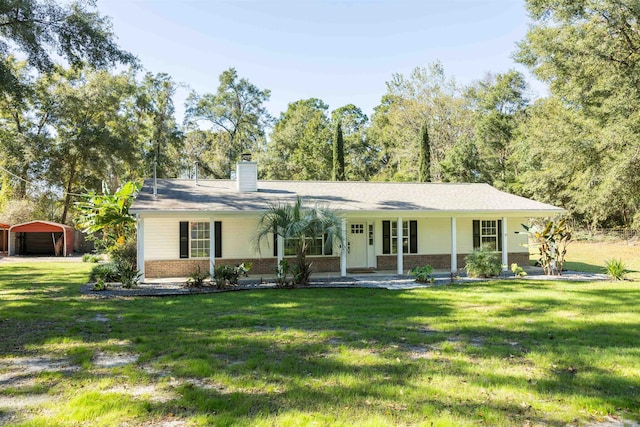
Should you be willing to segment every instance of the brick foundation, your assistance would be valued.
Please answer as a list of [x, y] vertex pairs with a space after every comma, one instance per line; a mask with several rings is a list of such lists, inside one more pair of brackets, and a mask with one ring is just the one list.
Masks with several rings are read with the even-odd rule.
[[[187, 277], [193, 273], [199, 265], [202, 271], [209, 271], [209, 260], [199, 260], [182, 259], [178, 260], [145, 261], [145, 277], [150, 278], [183, 277]], [[429, 265], [436, 269], [450, 269], [450, 255], [446, 254], [428, 255], [412, 255], [406, 254], [403, 258], [404, 271], [420, 266]], [[276, 258], [257, 259], [216, 259], [216, 265], [235, 265], [245, 262], [252, 262], [252, 267], [249, 274], [275, 274], [277, 262]], [[340, 272], [340, 257], [312, 257], [307, 259], [312, 262], [312, 268], [314, 272]], [[383, 255], [377, 257], [377, 270], [397, 270], [397, 255]], [[509, 253], [509, 263], [517, 263], [521, 266], [529, 266], [529, 253]], [[459, 268], [465, 268], [465, 254], [457, 254], [457, 263]]]
[[[193, 273], [199, 265], [202, 271], [209, 271], [209, 259], [201, 260], [180, 259], [178, 260], [145, 261], [145, 278], [152, 278], [181, 277], [187, 277]], [[216, 265], [237, 265], [241, 263], [252, 262], [250, 274], [274, 274], [277, 266], [277, 259], [273, 258], [259, 259], [215, 259]], [[340, 272], [340, 257], [325, 257], [317, 258], [311, 257], [307, 258], [312, 264], [312, 268], [314, 272]], [[291, 258], [287, 258], [292, 263]]]
[[[406, 271], [419, 266], [430, 265], [435, 269], [451, 269], [451, 255], [447, 254], [425, 255], [417, 255], [405, 254], [403, 257], [403, 266]], [[396, 270], [397, 266], [397, 255], [383, 255], [377, 257], [377, 270]], [[508, 256], [509, 263], [517, 263], [521, 266], [529, 266], [529, 253], [509, 253]], [[458, 268], [464, 268], [466, 254], [457, 254], [457, 264]]]

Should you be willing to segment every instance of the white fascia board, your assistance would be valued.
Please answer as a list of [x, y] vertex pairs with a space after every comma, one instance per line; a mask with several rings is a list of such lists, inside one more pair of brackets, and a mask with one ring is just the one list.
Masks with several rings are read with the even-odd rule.
[[[548, 210], [470, 210], [458, 211], [436, 210], [386, 210], [366, 211], [368, 210], [357, 211], [335, 210], [338, 214], [346, 218], [358, 218], [367, 217], [374, 218], [403, 217], [412, 218], [416, 217], [427, 218], [447, 218], [452, 217], [469, 218], [481, 216], [488, 217], [533, 217], [540, 218], [551, 217], [568, 213], [563, 209], [552, 209]], [[248, 217], [260, 215], [268, 211], [268, 210], [239, 211], [179, 210], [130, 210], [130, 213], [138, 215], [142, 217], [167, 217], [180, 218], [184, 217], [197, 218], [208, 218], [214, 214], [216, 218], [243, 217]]]

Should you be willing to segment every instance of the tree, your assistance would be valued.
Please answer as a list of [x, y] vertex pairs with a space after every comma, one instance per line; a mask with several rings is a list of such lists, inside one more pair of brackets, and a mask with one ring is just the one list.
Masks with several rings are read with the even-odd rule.
[[147, 73], [137, 88], [136, 101], [136, 115], [137, 119], [136, 134], [132, 136], [137, 139], [141, 152], [143, 171], [140, 175], [151, 176], [153, 169], [153, 164], [156, 163], [158, 176], [165, 177], [178, 177], [181, 168], [180, 153], [183, 147], [183, 135], [176, 122], [173, 100], [177, 87], [169, 75], [162, 73], [157, 74]]
[[0, 208], [9, 199], [22, 199], [28, 196], [28, 192], [27, 183], [41, 176], [45, 163], [45, 158], [51, 139], [49, 129], [52, 113], [52, 106], [46, 88], [46, 77], [35, 79], [29, 75], [26, 63], [17, 61], [11, 56], [3, 60], [5, 67], [9, 69], [25, 90], [18, 97], [14, 92], [0, 91], [0, 150], [3, 154], [0, 158], [2, 185], [0, 200]]
[[490, 75], [470, 87], [467, 91], [466, 96], [474, 113], [474, 136], [473, 140], [479, 156], [478, 181], [486, 182], [498, 188], [507, 189], [515, 182], [516, 166], [511, 160], [513, 150], [512, 145], [519, 122], [523, 118], [525, 110], [528, 105], [528, 100], [525, 96], [527, 85], [523, 75], [517, 71], [511, 70], [504, 74]]
[[420, 136], [420, 144], [419, 167], [418, 182], [431, 182], [430, 171], [430, 144], [428, 130], [426, 123], [421, 127]]
[[99, 189], [102, 181], [110, 182], [119, 171], [121, 158], [126, 158], [136, 150], [133, 139], [123, 139], [119, 130], [127, 118], [121, 115], [124, 106], [135, 92], [135, 85], [129, 74], [112, 75], [106, 71], [94, 71], [90, 69], [75, 69], [71, 70], [60, 70], [53, 76], [48, 89], [55, 105], [52, 127], [56, 135], [55, 141], [50, 148], [47, 158], [48, 165], [46, 178], [48, 183], [60, 187], [64, 192], [63, 210], [60, 221], [66, 222], [73, 195], [85, 189]]
[[54, 52], [74, 67], [86, 62], [99, 69], [118, 63], [130, 64], [135, 62], [135, 58], [129, 53], [120, 49], [116, 44], [109, 19], [100, 15], [97, 11], [95, 0], [77, 0], [60, 5], [53, 1], [41, 0], [5, 0], [0, 3], [0, 91], [20, 96], [24, 86], [20, 78], [4, 60], [12, 53], [24, 55], [29, 66], [40, 72], [49, 72], [53, 70], [55, 62], [50, 52]]
[[342, 222], [340, 217], [330, 208], [317, 206], [309, 207], [304, 206], [302, 199], [298, 197], [294, 203], [282, 203], [270, 206], [268, 210], [260, 218], [256, 233], [256, 246], [259, 250], [261, 244], [265, 239], [271, 243], [274, 234], [282, 237], [285, 242], [290, 242], [295, 246], [296, 258], [294, 273], [294, 283], [298, 285], [308, 285], [312, 269], [312, 263], [307, 260], [308, 247], [318, 240], [322, 240], [324, 248], [332, 248], [335, 243], [342, 243], [341, 226]]
[[140, 183], [129, 181], [112, 193], [107, 186], [103, 184], [102, 194], [98, 195], [94, 192], [89, 193], [83, 200], [76, 203], [76, 207], [79, 213], [75, 220], [76, 225], [84, 232], [90, 235], [97, 233], [101, 234], [104, 246], [108, 249], [124, 244], [128, 240], [135, 240], [136, 224], [136, 218], [129, 213], [129, 209], [141, 187]]
[[[526, 6], [534, 22], [520, 46], [515, 58], [527, 66], [542, 80], [549, 83], [551, 91], [557, 102], [565, 103], [564, 108], [590, 126], [577, 128], [578, 135], [591, 142], [589, 153], [597, 153], [590, 158], [590, 178], [573, 184], [576, 194], [571, 198], [578, 200], [588, 197], [591, 201], [580, 201], [580, 211], [574, 211], [587, 225], [619, 225], [640, 227], [640, 216], [638, 208], [640, 201], [640, 144], [637, 137], [640, 120], [640, 48], [640, 10], [635, 2], [625, 2], [614, 0], [579, 0], [575, 1], [529, 0]], [[554, 144], [567, 144], [562, 140], [555, 140]], [[569, 141], [575, 140], [575, 136], [570, 134]]]
[[337, 181], [345, 181], [345, 171], [344, 148], [344, 143], [342, 131], [342, 126], [340, 121], [336, 125], [335, 135], [333, 143], [333, 169], [332, 180]]
[[430, 130], [431, 160], [431, 177], [437, 181], [442, 179], [440, 164], [448, 150], [461, 138], [469, 136], [473, 131], [470, 111], [458, 85], [453, 79], [447, 78], [441, 64], [436, 62], [427, 67], [416, 67], [409, 76], [394, 74], [391, 81], [387, 82], [387, 93], [383, 96], [381, 105], [376, 108], [369, 136], [375, 140], [377, 145], [381, 146], [383, 167], [375, 179], [409, 181], [416, 181], [419, 173], [419, 162], [415, 161], [419, 154], [419, 145], [416, 137], [419, 133], [422, 125], [426, 122]]
[[332, 163], [331, 136], [330, 123], [326, 113], [328, 106], [319, 99], [311, 98], [290, 103], [286, 112], [282, 113], [274, 128], [260, 162], [264, 176], [268, 179], [307, 180], [331, 180]]
[[527, 66], [542, 80], [550, 83], [552, 92], [565, 101], [579, 105], [587, 110], [601, 114], [633, 114], [640, 100], [640, 29], [640, 9], [636, 3], [616, 0], [577, 0], [573, 1], [527, 0], [527, 8], [533, 23], [516, 54], [516, 59]]
[[363, 113], [361, 109], [353, 104], [348, 104], [332, 111], [331, 116], [331, 121], [334, 126], [339, 122], [343, 136], [344, 158], [344, 172], [346, 180], [357, 180], [364, 181], [368, 180], [379, 171], [379, 147], [376, 146], [374, 140], [367, 137], [367, 127], [369, 120], [367, 116]]
[[228, 160], [225, 175], [230, 176], [233, 164], [243, 152], [256, 152], [260, 141], [265, 137], [265, 128], [271, 123], [271, 117], [263, 104], [269, 100], [270, 90], [261, 90], [245, 78], [238, 78], [237, 72], [233, 67], [222, 73], [219, 78], [220, 84], [215, 94], [208, 93], [201, 96], [192, 91], [186, 102], [186, 121], [192, 128], [203, 121], [211, 125], [213, 131], [225, 134], [226, 138], [221, 138], [221, 142], [225, 144]]

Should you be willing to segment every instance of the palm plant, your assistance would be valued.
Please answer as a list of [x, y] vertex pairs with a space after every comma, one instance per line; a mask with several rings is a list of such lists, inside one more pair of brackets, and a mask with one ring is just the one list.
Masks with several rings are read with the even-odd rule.
[[299, 285], [308, 285], [312, 270], [312, 263], [307, 260], [308, 249], [311, 243], [323, 238], [323, 247], [332, 247], [334, 242], [342, 242], [341, 227], [341, 219], [334, 210], [316, 205], [312, 207], [305, 207], [301, 198], [298, 197], [294, 203], [280, 203], [272, 205], [261, 217], [258, 224], [255, 241], [258, 251], [265, 238], [269, 243], [274, 233], [295, 246], [296, 257], [294, 267], [294, 284]]

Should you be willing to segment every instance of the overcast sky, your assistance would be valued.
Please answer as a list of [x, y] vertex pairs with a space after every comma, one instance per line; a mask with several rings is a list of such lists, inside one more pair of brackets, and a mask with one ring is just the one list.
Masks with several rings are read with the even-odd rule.
[[[100, 13], [110, 16], [121, 47], [137, 55], [146, 69], [154, 73], [165, 72], [198, 93], [215, 92], [221, 72], [235, 66], [240, 77], [246, 77], [260, 89], [271, 89], [271, 99], [267, 106], [276, 117], [287, 108], [288, 103], [312, 97], [321, 99], [333, 109], [353, 102], [369, 116], [385, 92], [385, 83], [396, 73], [409, 74], [416, 66], [425, 66], [438, 60], [443, 64], [446, 74], [465, 84], [480, 79], [488, 72], [499, 73], [513, 68], [526, 71], [511, 59], [517, 43], [526, 34], [528, 23], [523, 1], [513, 0], [342, 0], [221, 1], [217, 0], [98, 0]], [[187, 89], [181, 89], [175, 100], [178, 119], [182, 120]], [[544, 87], [527, 74], [534, 94], [543, 95]]]

